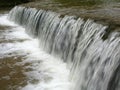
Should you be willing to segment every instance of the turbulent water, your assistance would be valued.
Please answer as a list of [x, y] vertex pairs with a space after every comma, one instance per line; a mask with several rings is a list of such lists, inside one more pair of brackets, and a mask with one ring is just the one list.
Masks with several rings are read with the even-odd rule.
[[[63, 85], [63, 89], [59, 88], [59, 90], [68, 90], [66, 89], [73, 90], [119, 90], [120, 88], [120, 44], [120, 33], [116, 31], [113, 32], [108, 35], [108, 38], [104, 39], [105, 36], [108, 30], [107, 26], [104, 26], [100, 24], [95, 23], [93, 20], [86, 20], [72, 16], [63, 16], [57, 13], [51, 12], [52, 11], [37, 10], [34, 8], [16, 7], [11, 10], [9, 14], [8, 19], [22, 26], [26, 30], [25, 32], [32, 37], [37, 39], [41, 48], [45, 51], [55, 57], [61, 59], [61, 62], [65, 62], [70, 70], [70, 73], [67, 72], [62, 65], [63, 63], [61, 64], [56, 61], [54, 62], [55, 64], [51, 63], [53, 59], [41, 60], [47, 63], [45, 67], [38, 64], [37, 63], [38, 67], [34, 66], [33, 67], [33, 68], [37, 68], [37, 70], [39, 70], [41, 66], [43, 70], [52, 65], [52, 68], [56, 70], [54, 74], [58, 73], [58, 76], [64, 75], [62, 76], [64, 77], [58, 77], [54, 79], [52, 80], [55, 81], [58, 79], [58, 82], [61, 81], [61, 88]], [[24, 47], [33, 45], [33, 46], [30, 50], [35, 47], [36, 43], [35, 43], [31, 41], [30, 45], [28, 45], [28, 44]], [[74, 85], [66, 87], [68, 78], [70, 82]], [[37, 49], [37, 54], [36, 57], [40, 56], [41, 52], [40, 54], [39, 48], [34, 48]], [[29, 90], [33, 88], [36, 90], [40, 90], [36, 88], [36, 83], [32, 88], [28, 86]], [[44, 84], [47, 84], [43, 87], [47, 87], [50, 85], [46, 83]], [[57, 88], [53, 89], [53, 88], [49, 90], [58, 90]], [[30, 52], [34, 54], [36, 51], [32, 51]], [[55, 77], [52, 73], [50, 77]], [[56, 85], [56, 81], [51, 85]], [[37, 84], [37, 86], [41, 87], [41, 84]], [[57, 69], [58, 65], [60, 69]], [[38, 74], [35, 71], [34, 74]], [[66, 72], [61, 74], [60, 72]], [[69, 73], [69, 76], [65, 75]], [[43, 54], [40, 58], [44, 56]], [[43, 88], [43, 90], [47, 90], [45, 89]], [[60, 80], [62, 79], [63, 81]]]
[[1, 28], [0, 29], [0, 90], [69, 90], [70, 84], [68, 81], [68, 77], [69, 71], [66, 67], [66, 64], [59, 60], [51, 56], [40, 49], [38, 44], [38, 40], [34, 39], [33, 39], [30, 37], [25, 33], [25, 29], [7, 20], [8, 15], [0, 15], [0, 27], [3, 27]]

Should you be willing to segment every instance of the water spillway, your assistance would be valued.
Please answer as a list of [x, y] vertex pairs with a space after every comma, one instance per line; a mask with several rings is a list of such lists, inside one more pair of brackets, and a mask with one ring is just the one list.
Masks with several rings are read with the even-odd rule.
[[75, 16], [66, 16], [68, 15], [63, 16], [57, 13], [49, 11], [42, 10], [38, 10], [34, 8], [19, 7], [17, 6], [11, 10], [8, 16], [9, 20], [13, 21], [18, 24], [22, 26], [26, 29], [26, 33], [28, 33], [31, 37], [36, 38], [39, 40], [39, 44], [43, 49], [44, 50], [50, 54], [63, 60], [63, 62], [66, 62], [71, 71], [69, 76], [70, 80], [70, 81], [74, 83], [73, 88], [70, 90], [119, 90], [120, 88], [120, 78], [119, 80], [120, 74], [120, 33], [116, 31], [110, 33], [107, 39], [102, 39], [105, 35], [108, 28], [109, 27], [94, 22], [94, 21], [89, 19], [87, 20], [82, 19]]

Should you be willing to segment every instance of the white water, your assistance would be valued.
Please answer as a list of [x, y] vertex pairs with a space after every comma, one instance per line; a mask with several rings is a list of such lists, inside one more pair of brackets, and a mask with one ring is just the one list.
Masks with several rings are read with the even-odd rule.
[[119, 79], [117, 79], [119, 75], [120, 59], [120, 45], [119, 47], [120, 39], [119, 35], [120, 36], [119, 32], [117, 32], [117, 30], [110, 33], [109, 34], [110, 29], [103, 25], [95, 22], [94, 21], [89, 19], [87, 20], [81, 19], [83, 18], [78, 18], [74, 16], [68, 16], [66, 15], [62, 18], [60, 14], [54, 12], [42, 10], [36, 10], [35, 8], [31, 8], [19, 7], [17, 6], [11, 10], [9, 14], [9, 20], [13, 21], [22, 26], [26, 28], [26, 33], [33, 37], [38, 38], [39, 42], [43, 49], [44, 50], [56, 57], [60, 58], [66, 62], [71, 69], [70, 76], [70, 82], [71, 80], [74, 84], [75, 83], [72, 89], [70, 87], [70, 90], [118, 90], [119, 88]]
[[[2, 15], [4, 16], [0, 16], [0, 25], [9, 26], [11, 26], [11, 28], [5, 31], [8, 31], [4, 33], [3, 38], [5, 35], [6, 40], [25, 40], [21, 42], [7, 43], [0, 43], [0, 58], [9, 57], [13, 55], [26, 55], [22, 60], [24, 61], [16, 63], [18, 65], [22, 65], [26, 63], [31, 63], [31, 65], [24, 67], [26, 68], [30, 68], [33, 70], [31, 71], [23, 73], [28, 77], [27, 85], [24, 87], [19, 87], [20, 90], [69, 90], [70, 86], [70, 82], [68, 80], [69, 71], [66, 67], [66, 64], [62, 62], [62, 60], [57, 59], [53, 57], [41, 50], [40, 49], [38, 43], [39, 42], [35, 39], [33, 39], [30, 37], [25, 33], [25, 29], [15, 24], [14, 23], [7, 20], [7, 15]], [[35, 80], [34, 79], [39, 81], [35, 84], [31, 83], [31, 80]], [[13, 53], [11, 54], [9, 56], [9, 53]]]

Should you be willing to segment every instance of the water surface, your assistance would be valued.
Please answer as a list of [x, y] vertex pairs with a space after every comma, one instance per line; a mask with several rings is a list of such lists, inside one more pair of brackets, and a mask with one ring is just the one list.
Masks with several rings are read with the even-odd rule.
[[0, 86], [1, 90], [67, 90], [69, 86], [68, 77], [69, 71], [66, 67], [66, 64], [59, 60], [53, 57], [41, 50], [40, 49], [37, 40], [30, 37], [25, 33], [25, 29], [7, 20], [7, 14], [1, 14], [0, 19]]

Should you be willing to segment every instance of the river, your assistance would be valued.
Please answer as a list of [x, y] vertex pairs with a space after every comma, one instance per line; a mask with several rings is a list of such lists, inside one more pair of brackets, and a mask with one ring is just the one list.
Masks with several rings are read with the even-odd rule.
[[59, 60], [53, 57], [41, 50], [40, 49], [37, 40], [30, 37], [25, 33], [25, 29], [17, 25], [12, 22], [8, 21], [7, 16], [9, 15], [7, 14], [1, 14], [0, 17], [0, 90], [67, 90], [70, 84], [68, 81], [68, 79], [69, 69], [67, 69], [66, 64]]

